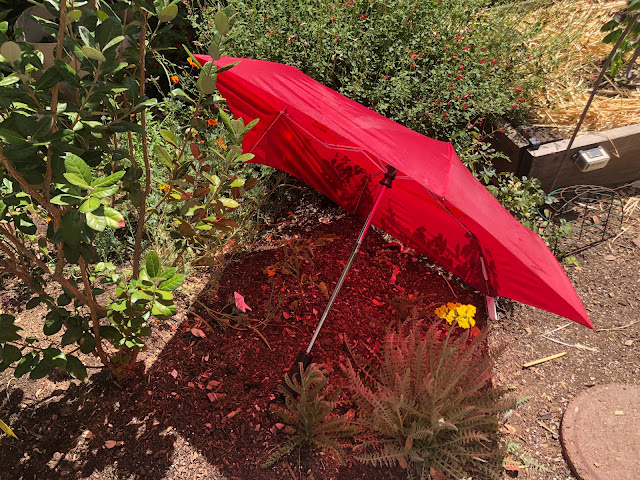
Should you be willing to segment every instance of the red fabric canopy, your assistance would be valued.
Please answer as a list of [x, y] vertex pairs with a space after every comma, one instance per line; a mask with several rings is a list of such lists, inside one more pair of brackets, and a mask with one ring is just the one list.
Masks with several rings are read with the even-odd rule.
[[[593, 329], [587, 313], [565, 272], [540, 237], [514, 219], [459, 160], [451, 145], [419, 134], [349, 99], [313, 80], [294, 67], [264, 61], [223, 57], [217, 64], [218, 68], [240, 59], [240, 64], [218, 75], [217, 85], [235, 116], [240, 117], [247, 123], [257, 117], [261, 121], [244, 137], [244, 150], [255, 154], [255, 161], [290, 173], [333, 200], [348, 211], [366, 217], [380, 188], [379, 182], [388, 164], [398, 169], [398, 175], [375, 214], [372, 223], [448, 270], [473, 287], [490, 296], [503, 296], [564, 316]], [[195, 55], [202, 64], [212, 59], [207, 56]]]

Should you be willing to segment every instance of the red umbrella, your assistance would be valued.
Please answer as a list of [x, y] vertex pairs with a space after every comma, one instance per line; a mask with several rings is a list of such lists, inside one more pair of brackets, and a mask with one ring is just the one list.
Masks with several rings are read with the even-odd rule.
[[[259, 123], [245, 136], [243, 148], [256, 155], [254, 161], [291, 173], [351, 212], [366, 217], [373, 211], [371, 222], [488, 296], [502, 296], [552, 312], [593, 328], [587, 313], [564, 270], [538, 235], [523, 226], [513, 218], [460, 161], [451, 145], [419, 134], [349, 99], [313, 80], [294, 67], [264, 61], [223, 57], [217, 63], [218, 68], [240, 59], [239, 64], [218, 75], [217, 85], [235, 116], [247, 122], [259, 117]], [[387, 166], [398, 170], [391, 189], [378, 186], [387, 171]], [[201, 63], [212, 60], [209, 56], [195, 55]]]

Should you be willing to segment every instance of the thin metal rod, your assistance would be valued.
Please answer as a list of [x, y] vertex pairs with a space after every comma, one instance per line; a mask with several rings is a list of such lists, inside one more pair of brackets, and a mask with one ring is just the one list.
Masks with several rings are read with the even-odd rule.
[[373, 207], [370, 212], [365, 224], [359, 236], [357, 241], [332, 294], [310, 342], [306, 350], [306, 354], [310, 354], [311, 350], [326, 319], [340, 290], [354, 260], [362, 244], [364, 238], [371, 224], [374, 215], [381, 201], [387, 187], [381, 186], [380, 191]]
[[614, 46], [611, 52], [602, 66], [600, 73], [594, 85], [593, 89], [580, 118], [558, 167], [549, 191], [553, 191], [555, 187], [562, 169], [569, 155], [571, 148], [584, 120], [594, 98], [608, 68], [617, 50], [635, 23], [640, 14], [635, 14], [632, 18]]

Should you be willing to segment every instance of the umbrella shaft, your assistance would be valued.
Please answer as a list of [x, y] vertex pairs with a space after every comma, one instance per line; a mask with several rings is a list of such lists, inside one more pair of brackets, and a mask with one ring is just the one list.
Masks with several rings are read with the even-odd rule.
[[306, 350], [306, 354], [310, 354], [310, 353], [324, 322], [327, 317], [338, 294], [353, 262], [359, 250], [365, 236], [371, 224], [374, 215], [379, 205], [386, 188], [382, 187], [380, 191], [373, 207], [370, 212], [366, 222], [359, 236], [355, 246], [344, 268], [342, 273], [330, 298], [323, 314], [320, 320], [312, 338]]

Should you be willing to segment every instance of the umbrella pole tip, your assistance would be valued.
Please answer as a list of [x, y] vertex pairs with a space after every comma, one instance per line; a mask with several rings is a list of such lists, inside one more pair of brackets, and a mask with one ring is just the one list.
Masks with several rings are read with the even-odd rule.
[[[301, 373], [305, 371], [313, 361], [313, 356], [309, 354], [305, 351], [301, 351], [297, 356], [296, 360], [287, 372], [286, 371], [285, 377], [286, 377], [297, 382], [301, 382]], [[285, 380], [282, 384], [284, 388], [292, 395], [297, 395], [289, 386]]]

